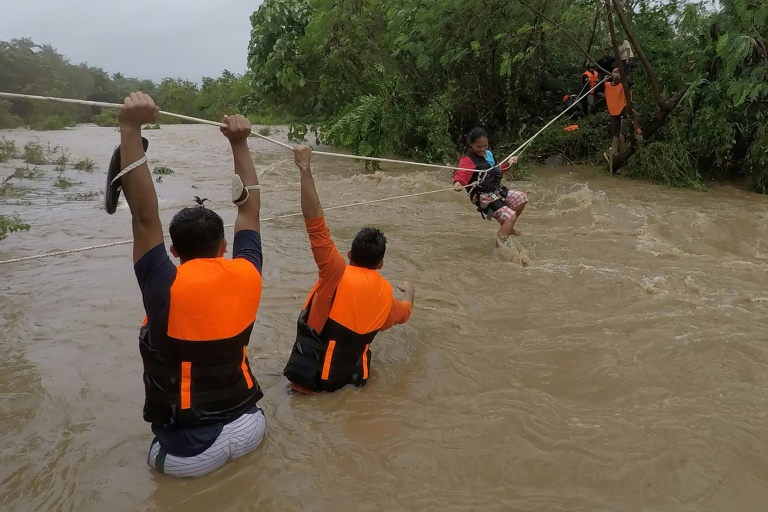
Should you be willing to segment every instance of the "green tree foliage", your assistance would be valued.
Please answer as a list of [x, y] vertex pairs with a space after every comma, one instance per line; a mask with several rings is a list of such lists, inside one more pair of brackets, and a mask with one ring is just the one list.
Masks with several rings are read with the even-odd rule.
[[219, 120], [224, 116], [236, 112], [245, 112], [247, 107], [250, 94], [249, 80], [247, 76], [238, 76], [225, 69], [219, 78], [204, 77], [201, 89], [195, 101], [196, 109], [210, 119]]
[[[586, 48], [595, 60], [610, 43], [604, 0], [530, 0], [526, 2], [462, 0], [265, 0], [253, 15], [249, 57], [251, 99], [259, 105], [271, 105], [301, 119], [318, 123], [323, 139], [368, 156], [390, 152], [437, 161], [455, 157], [468, 130], [479, 124], [492, 131], [492, 144], [514, 146], [562, 110], [562, 96], [579, 92]], [[633, 100], [644, 127], [656, 124], [648, 139], [640, 144], [627, 170], [630, 175], [678, 186], [700, 187], [707, 178], [744, 175], [759, 192], [768, 191], [768, 124], [765, 117], [768, 94], [768, 60], [765, 36], [768, 32], [768, 3], [757, 0], [721, 0], [716, 10], [710, 2], [694, 0], [628, 0], [617, 2], [651, 66], [648, 71], [637, 62], [631, 75]], [[562, 128], [573, 121], [565, 119], [531, 148], [531, 154], [545, 155], [561, 151], [567, 158], [599, 162], [609, 143], [608, 126], [581, 120], [587, 130], [566, 133]], [[669, 114], [657, 120], [661, 99]], [[621, 24], [615, 21], [620, 41], [626, 37]], [[688, 85], [683, 101], [676, 101]]]
[[[225, 70], [220, 78], [203, 78], [202, 89], [194, 82], [178, 78], [164, 78], [159, 85], [149, 80], [125, 77], [122, 73], [109, 74], [103, 69], [82, 64], [72, 64], [49, 45], [39, 45], [28, 39], [19, 39], [8, 42], [0, 41], [0, 91], [34, 95], [74, 98], [120, 104], [130, 92], [141, 91], [151, 94], [164, 111], [217, 120], [227, 113], [242, 112], [248, 107], [250, 95], [249, 77], [237, 75]], [[59, 129], [85, 122], [93, 122], [101, 126], [117, 126], [117, 110], [26, 100], [0, 100], [0, 129], [27, 126], [33, 129]], [[174, 118], [164, 118], [165, 123], [179, 122]]]
[[[117, 73], [112, 78], [102, 69], [81, 64], [75, 66], [49, 45], [39, 45], [28, 39], [18, 39], [8, 42], [0, 41], [0, 91], [34, 95], [76, 98], [97, 101], [119, 102], [130, 92], [137, 90], [154, 92], [155, 86], [152, 82], [126, 78]], [[70, 105], [24, 100], [0, 101], [0, 128], [12, 128], [25, 124], [34, 129], [60, 129], [81, 122], [90, 122], [99, 109], [84, 106]]]

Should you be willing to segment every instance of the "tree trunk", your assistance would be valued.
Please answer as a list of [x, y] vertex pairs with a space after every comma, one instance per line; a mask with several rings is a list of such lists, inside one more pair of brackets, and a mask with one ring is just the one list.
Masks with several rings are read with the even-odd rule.
[[[689, 84], [684, 84], [667, 102], [667, 106], [657, 112], [644, 129], [644, 134], [645, 138], [650, 138], [662, 127], [669, 115], [689, 88]], [[621, 151], [613, 157], [613, 170], [615, 172], [625, 164], [637, 149], [637, 144], [632, 144]]]
[[624, 69], [623, 63], [620, 58], [620, 52], [614, 26], [611, 5], [611, 0], [605, 0], [608, 26], [616, 61], [618, 61], [618, 66], [623, 87], [623, 91], [625, 96], [627, 108], [627, 114], [631, 117], [633, 112], [631, 90], [630, 92], [628, 81]]
[[[613, 10], [615, 10], [618, 19], [642, 65], [647, 75], [658, 110], [644, 129], [644, 139], [651, 138], [665, 123], [669, 115], [689, 88], [690, 84], [684, 84], [681, 89], [674, 94], [668, 99], [664, 99], [656, 74], [644, 53], [631, 28], [623, 11], [622, 0], [605, 0], [609, 28], [616, 57], [621, 61], [613, 21]], [[637, 149], [637, 142], [634, 136], [634, 129], [630, 133], [630, 144], [612, 158], [612, 165], [614, 173], [625, 164]], [[628, 115], [633, 116], [631, 97], [623, 67], [621, 62], [619, 69], [625, 93], [627, 97]]]
[[634, 34], [630, 27], [624, 12], [621, 0], [612, 0], [613, 5], [619, 21], [627, 36], [634, 51], [640, 60], [643, 67], [646, 70], [654, 98], [661, 109], [665, 101], [662, 95], [661, 89], [656, 75], [650, 63], [645, 55]]

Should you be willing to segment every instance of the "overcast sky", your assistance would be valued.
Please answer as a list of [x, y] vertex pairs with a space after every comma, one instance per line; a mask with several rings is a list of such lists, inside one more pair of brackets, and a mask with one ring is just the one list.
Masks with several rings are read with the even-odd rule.
[[86, 62], [110, 72], [121, 72], [125, 75], [158, 81], [165, 76], [184, 78], [199, 82], [203, 76], [218, 76], [225, 69], [241, 74], [246, 68], [247, 49], [250, 33], [250, 17], [263, 0], [0, 0], [0, 40], [29, 37], [38, 44], [50, 44], [75, 64]]

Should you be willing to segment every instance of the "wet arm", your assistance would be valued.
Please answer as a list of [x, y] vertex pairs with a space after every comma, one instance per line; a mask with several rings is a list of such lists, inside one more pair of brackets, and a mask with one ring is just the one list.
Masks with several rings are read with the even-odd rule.
[[[163, 242], [164, 238], [159, 214], [158, 201], [153, 181], [151, 177], [148, 165], [144, 163], [121, 177], [121, 186], [132, 215], [132, 226], [134, 242], [133, 257], [134, 264], [140, 260], [146, 253]], [[120, 127], [121, 140], [120, 151], [120, 159], [123, 169], [145, 156], [141, 136], [141, 127], [124, 125]]]
[[415, 293], [413, 291], [407, 293], [405, 298], [402, 302], [392, 297], [392, 304], [389, 316], [381, 329], [383, 331], [397, 325], [406, 323], [411, 317]]
[[[236, 141], [231, 142], [231, 146], [234, 160], [235, 173], [239, 176], [246, 187], [260, 184], [258, 179], [246, 139]], [[235, 223], [234, 231], [236, 233], [242, 230], [260, 231], [260, 191], [257, 189], [249, 190], [249, 195], [247, 201], [238, 207], [238, 214]]]
[[322, 207], [318, 196], [311, 171], [311, 168], [308, 164], [300, 169], [301, 193], [301, 207], [310, 241], [314, 258], [319, 272], [320, 279], [330, 279], [338, 282], [346, 266], [344, 259], [333, 242], [324, 219]]
[[333, 241], [324, 219], [321, 205], [318, 197], [309, 165], [300, 167], [301, 179], [301, 205], [314, 259], [318, 269], [319, 281], [308, 321], [308, 325], [318, 333], [322, 330], [330, 312], [333, 296], [346, 268], [346, 262]]
[[305, 220], [312, 219], [323, 216], [323, 211], [316, 189], [311, 171], [311, 166], [308, 164], [300, 168], [301, 198], [301, 208]]

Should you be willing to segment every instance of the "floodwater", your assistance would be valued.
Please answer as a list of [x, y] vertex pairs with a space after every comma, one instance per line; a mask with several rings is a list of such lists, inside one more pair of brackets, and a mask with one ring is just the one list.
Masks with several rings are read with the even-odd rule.
[[[0, 433], [0, 509], [4, 511], [544, 511], [768, 511], [768, 198], [721, 186], [704, 193], [665, 188], [575, 168], [538, 168], [532, 181], [516, 183], [531, 199], [518, 225], [523, 234], [512, 249], [494, 249], [496, 224], [482, 220], [463, 194], [449, 192], [326, 211], [332, 234], [344, 253], [358, 228], [371, 223], [389, 235], [383, 275], [394, 283], [409, 278], [417, 288], [412, 321], [379, 335], [373, 346], [372, 377], [366, 387], [320, 396], [290, 396], [281, 373], [293, 343], [296, 316], [316, 274], [301, 216], [263, 222], [265, 288], [248, 355], [263, 389], [269, 431], [260, 449], [208, 476], [183, 482], [152, 472], [145, 460], [152, 433], [142, 418], [143, 393], [137, 335], [143, 312], [128, 245], [0, 266]], [[0, 213], [18, 212], [33, 228], [0, 241], [0, 260], [130, 239], [130, 215], [124, 203], [113, 217], [100, 210], [101, 198], [86, 195], [103, 188], [106, 166], [119, 134], [114, 129], [83, 126], [65, 131], [36, 133], [22, 130], [0, 132], [20, 145], [34, 139], [68, 148], [73, 161], [87, 156], [98, 162], [96, 173], [64, 171], [75, 185], [65, 190], [52, 186], [58, 175], [49, 165], [35, 178], [10, 180], [17, 188], [0, 199]], [[148, 132], [150, 166], [165, 165], [177, 171], [156, 184], [164, 224], [197, 194], [229, 222], [236, 211], [229, 201], [231, 158], [227, 141], [214, 127], [167, 126]], [[314, 167], [320, 198], [326, 207], [449, 187], [451, 172], [390, 165], [373, 174], [354, 161], [316, 157]], [[289, 153], [254, 138], [250, 143], [262, 182], [263, 218], [299, 212], [299, 179]], [[4, 176], [23, 163], [2, 164]]]

